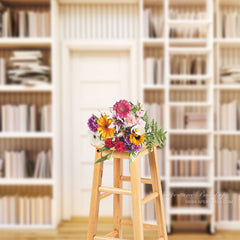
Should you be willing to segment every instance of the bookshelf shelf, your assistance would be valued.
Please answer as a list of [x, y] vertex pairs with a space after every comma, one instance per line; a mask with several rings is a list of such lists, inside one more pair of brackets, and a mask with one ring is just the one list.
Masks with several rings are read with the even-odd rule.
[[178, 45], [179, 46], [195, 46], [199, 45], [201, 46], [207, 44], [207, 40], [203, 38], [204, 39], [196, 38], [170, 38], [169, 40], [169, 44], [172, 46]]
[[167, 133], [172, 134], [186, 135], [190, 134], [188, 135], [205, 135], [213, 133], [209, 130], [207, 130], [201, 129], [203, 130], [197, 129], [190, 130], [188, 129], [171, 129], [167, 131], [169, 132]]
[[199, 75], [201, 74], [197, 75], [172, 75], [174, 74], [170, 75], [167, 77], [171, 80], [181, 80], [179, 81], [184, 80], [182, 81], [190, 80], [194, 80], [198, 81], [198, 80], [202, 81], [203, 80], [208, 80], [213, 78], [209, 75]]
[[146, 38], [142, 40], [142, 42], [145, 48], [146, 47], [162, 47], [164, 44], [164, 39], [162, 38], [150, 38], [146, 39]]
[[221, 130], [219, 131], [215, 131], [214, 134], [217, 135], [231, 135], [240, 136], [240, 131], [239, 130], [237, 131], [225, 131]]
[[183, 19], [185, 20], [168, 20], [168, 23], [169, 27], [180, 27], [185, 26], [183, 27], [190, 26], [195, 26], [193, 27], [199, 26], [197, 27], [201, 26], [204, 26], [212, 24], [212, 21], [210, 20], [192, 20], [186, 19], [188, 20]]
[[168, 104], [171, 108], [173, 106], [175, 107], [184, 106], [188, 107], [186, 106], [193, 107], [195, 106], [200, 107], [210, 107], [211, 105], [211, 103], [207, 102], [171, 102]]
[[207, 90], [207, 86], [205, 85], [170, 85], [169, 88], [171, 90], [177, 90], [181, 91], [190, 90], [198, 91]]
[[35, 185], [42, 185], [44, 186], [53, 185], [53, 179], [37, 179], [31, 178], [23, 179], [17, 178], [19, 179], [12, 179], [0, 178], [0, 185], [22, 185], [26, 186], [26, 185], [30, 186]]
[[213, 211], [211, 209], [202, 207], [195, 208], [193, 207], [183, 207], [179, 208], [174, 207], [170, 208], [170, 214], [173, 215], [197, 215], [201, 214], [204, 215], [208, 215], [212, 214]]
[[165, 86], [163, 85], [149, 85], [151, 84], [147, 85], [146, 84], [142, 87], [146, 90], [164, 90], [165, 88]]
[[17, 132], [4, 132], [6, 133], [0, 132], [0, 139], [5, 138], [33, 138], [40, 139], [51, 138], [53, 137], [53, 133], [43, 132], [26, 132], [22, 133], [21, 131], [21, 133]]
[[52, 39], [50, 38], [26, 38], [20, 38], [14, 37], [16, 38], [0, 38], [0, 47], [12, 48], [17, 47], [40, 47], [38, 48], [45, 47], [51, 47], [52, 41]]
[[52, 92], [53, 88], [51, 85], [47, 86], [49, 85], [45, 86], [46, 85], [38, 86], [28, 87], [20, 85], [0, 85], [0, 92]]
[[211, 48], [205, 47], [207, 48], [202, 48], [198, 47], [198, 48], [185, 47], [179, 48], [181, 47], [170, 47], [169, 49], [169, 53], [172, 54], [182, 54], [187, 55], [185, 54], [190, 54], [205, 55], [210, 53], [211, 52]]
[[187, 181], [185, 182], [170, 182], [169, 185], [171, 188], [212, 188], [212, 183], [206, 182], [193, 182]]
[[227, 177], [223, 176], [225, 177], [215, 177], [215, 181], [228, 182], [240, 182], [240, 176], [225, 176]]
[[223, 90], [240, 90], [240, 84], [233, 84], [225, 85], [221, 84], [217, 84], [213, 87], [216, 89]]
[[178, 160], [176, 161], [181, 160], [186, 160], [186, 161], [190, 160], [194, 160], [199, 161], [199, 160], [204, 161], [208, 161], [212, 160], [212, 157], [208, 156], [187, 156], [181, 155], [175, 156], [176, 155], [172, 156], [169, 156], [169, 160], [176, 160], [174, 161]]

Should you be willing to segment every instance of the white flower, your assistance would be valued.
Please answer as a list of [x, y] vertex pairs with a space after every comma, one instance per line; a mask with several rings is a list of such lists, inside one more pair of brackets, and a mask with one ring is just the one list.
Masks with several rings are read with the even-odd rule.
[[135, 132], [137, 135], [141, 135], [145, 134], [145, 128], [144, 127], [140, 125], [135, 125], [137, 126], [132, 127], [131, 132]]
[[89, 131], [90, 136], [90, 140], [91, 144], [96, 145], [100, 145], [102, 143], [100, 139], [100, 135], [97, 131], [96, 133]]

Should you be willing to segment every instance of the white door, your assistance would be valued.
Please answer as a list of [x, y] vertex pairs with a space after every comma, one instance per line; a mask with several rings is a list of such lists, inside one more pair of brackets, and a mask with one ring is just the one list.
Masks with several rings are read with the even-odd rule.
[[[73, 156], [71, 160], [72, 164], [72, 216], [88, 216], [89, 212], [90, 200], [92, 183], [93, 165], [95, 152], [89, 141], [88, 134], [87, 120], [93, 113], [111, 106], [118, 100], [123, 99], [128, 99], [130, 94], [129, 92], [130, 72], [129, 66], [130, 64], [130, 53], [127, 51], [79, 51], [71, 52], [70, 59], [70, 68], [71, 70], [69, 82], [71, 82], [72, 114], [71, 118], [73, 130], [72, 137], [73, 142], [72, 149]], [[112, 161], [108, 161], [104, 166], [103, 186], [112, 186]], [[104, 216], [108, 216], [112, 215], [112, 196], [103, 200], [100, 206], [100, 215]], [[128, 216], [129, 210], [129, 198], [125, 202], [124, 214]], [[128, 165], [124, 168], [128, 171]]]

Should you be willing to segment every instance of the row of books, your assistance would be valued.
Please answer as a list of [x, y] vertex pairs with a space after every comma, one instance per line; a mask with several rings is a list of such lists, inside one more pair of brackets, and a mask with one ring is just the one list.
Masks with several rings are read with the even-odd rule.
[[13, 196], [0, 196], [0, 224], [19, 224], [34, 225], [51, 224], [51, 213], [52, 209], [50, 196], [45, 195], [41, 196], [42, 195], [36, 196]]
[[[164, 176], [165, 174], [165, 163], [164, 158], [165, 160], [164, 151], [162, 148], [157, 148], [157, 153], [159, 169], [160, 176]], [[144, 173], [145, 177], [151, 177], [150, 166], [149, 167], [148, 157], [146, 154], [144, 157], [146, 161], [144, 161], [145, 165], [144, 166]]]
[[240, 36], [240, 13], [238, 12], [234, 9], [228, 10], [230, 9], [222, 9], [222, 10], [219, 14], [220, 24], [219, 31], [220, 37], [225, 38], [239, 38]]
[[30, 159], [28, 152], [24, 151], [5, 151], [4, 153], [4, 157], [1, 159], [0, 157], [0, 177], [11, 178], [25, 178], [29, 177], [36, 178], [51, 178], [52, 174], [52, 152], [53, 151], [50, 150], [46, 151], [42, 151], [38, 153], [36, 159]]
[[228, 191], [224, 191], [217, 196], [216, 199], [216, 206], [217, 220], [220, 221], [240, 221], [240, 193], [235, 191], [231, 191], [227, 190]]
[[51, 28], [50, 21], [51, 23], [50, 15], [50, 11], [34, 11], [30, 10], [28, 11], [12, 9], [8, 7], [6, 7], [0, 2], [0, 37], [46, 37], [50, 36]]
[[[207, 201], [206, 196], [208, 196], [201, 191], [196, 191], [188, 190], [190, 191], [173, 192], [172, 195], [171, 203], [172, 207], [177, 207], [175, 208], [184, 207], [202, 207], [202, 208], [207, 206]], [[176, 215], [174, 220], [179, 221], [187, 221], [191, 220], [194, 221], [198, 221], [203, 220], [204, 216], [198, 215]]]
[[7, 77], [7, 83], [12, 84], [21, 84], [25, 85], [30, 86], [38, 84], [49, 84], [51, 75], [51, 70], [50, 66], [44, 65], [43, 62], [43, 55], [41, 51], [28, 51], [24, 50], [26, 51], [15, 51], [13, 52], [13, 56], [9, 58], [8, 64]]
[[164, 27], [164, 20], [163, 16], [158, 16], [159, 20], [158, 18], [157, 21], [154, 21], [153, 18], [152, 11], [149, 7], [149, 9], [144, 9], [143, 16], [143, 30], [144, 38], [159, 38], [163, 37]]
[[149, 123], [153, 119], [157, 121], [158, 127], [162, 127], [163, 125], [164, 113], [163, 115], [164, 111], [164, 105], [162, 104], [154, 103], [148, 104], [150, 103], [145, 103], [144, 106], [145, 111], [147, 111], [149, 118]]
[[240, 68], [237, 66], [233, 66], [229, 65], [231, 66], [225, 66], [220, 68], [220, 82], [223, 84], [239, 84], [240, 82]]
[[235, 99], [234, 101], [227, 103], [223, 103], [220, 107], [220, 129], [223, 130], [230, 130], [234, 131], [238, 130], [240, 126], [239, 121], [239, 108], [238, 103]]
[[6, 132], [29, 132], [27, 131], [33, 132], [38, 131], [47, 132], [51, 131], [52, 114], [52, 110], [51, 105], [45, 105], [39, 108], [35, 105], [25, 105], [27, 104], [13, 105], [8, 104], [6, 105], [2, 105], [1, 108], [1, 131]]
[[185, 107], [183, 106], [180, 106], [176, 107], [171, 107], [170, 113], [171, 115], [171, 120], [170, 124], [172, 129], [207, 129], [208, 121], [207, 113], [203, 112], [187, 112]]
[[207, 30], [206, 28], [194, 26], [195, 27], [183, 26], [181, 27], [170, 27], [169, 32], [169, 37], [172, 38], [206, 38], [207, 36]]
[[240, 161], [239, 152], [236, 150], [231, 150], [227, 148], [222, 148], [224, 149], [219, 150], [219, 155], [220, 159], [219, 164], [220, 164], [220, 168], [218, 168], [218, 176], [240, 176]]
[[154, 58], [145, 58], [144, 61], [144, 83], [147, 84], [154, 84], [158, 85], [159, 84], [163, 84], [164, 80], [164, 60], [161, 58], [158, 59]]
[[[194, 160], [172, 160], [170, 163], [170, 176], [175, 177], [206, 177], [208, 174], [208, 166], [207, 162], [199, 160], [200, 161]], [[181, 150], [174, 149], [170, 149], [170, 155], [175, 156], [173, 155], [180, 156], [197, 156], [195, 155], [202, 156], [206, 156], [207, 154], [207, 150], [205, 149], [185, 149], [187, 150], [179, 149]]]
[[195, 7], [194, 5], [194, 9], [184, 9], [170, 8], [169, 11], [169, 17], [170, 19], [183, 20], [197, 20], [206, 19], [206, 11], [203, 10], [203, 9]]
[[197, 56], [181, 56], [171, 55], [170, 60], [170, 70], [171, 74], [183, 74], [187, 75], [194, 74], [206, 74], [206, 59], [205, 57]]
[[4, 58], [0, 58], [0, 85], [2, 85], [6, 83], [6, 67], [5, 60]]

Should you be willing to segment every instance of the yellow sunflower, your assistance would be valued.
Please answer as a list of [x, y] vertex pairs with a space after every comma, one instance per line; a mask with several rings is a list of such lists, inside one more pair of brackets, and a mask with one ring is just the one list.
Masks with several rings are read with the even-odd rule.
[[130, 135], [130, 142], [136, 145], [141, 145], [139, 144], [143, 143], [146, 138], [145, 138], [144, 134], [140, 135], [135, 134], [137, 133], [133, 133], [131, 134]]
[[114, 128], [109, 128], [109, 127], [113, 121], [113, 119], [107, 117], [109, 116], [106, 115], [104, 116], [103, 116], [97, 120], [98, 126], [99, 124], [98, 130], [101, 135], [103, 139], [108, 138], [112, 138], [114, 134], [115, 130], [115, 126]]

